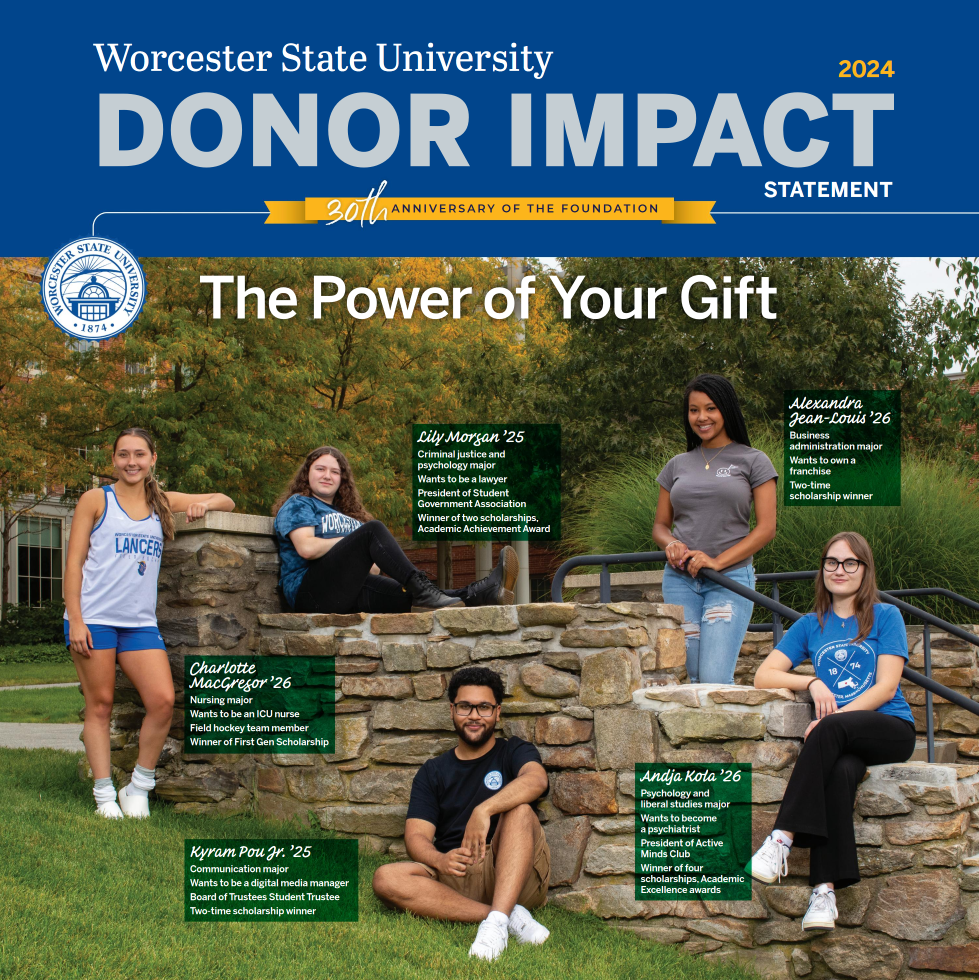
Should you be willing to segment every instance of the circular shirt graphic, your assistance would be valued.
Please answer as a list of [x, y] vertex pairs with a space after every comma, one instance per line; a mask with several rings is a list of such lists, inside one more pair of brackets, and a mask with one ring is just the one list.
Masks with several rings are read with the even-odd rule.
[[489, 789], [495, 791], [499, 789], [503, 784], [503, 778], [501, 772], [495, 770], [486, 774], [484, 778], [484, 785]]
[[845, 704], [866, 691], [874, 684], [876, 675], [876, 652], [867, 642], [856, 644], [851, 639], [830, 642], [821, 647], [812, 658], [816, 673], [831, 690], [838, 704]]
[[45, 266], [42, 279], [42, 296], [45, 309], [52, 321], [67, 334], [78, 339], [97, 341], [117, 336], [131, 326], [138, 316], [146, 296], [146, 285], [144, 273], [136, 258], [122, 246], [108, 239], [91, 237], [77, 240], [60, 249]]

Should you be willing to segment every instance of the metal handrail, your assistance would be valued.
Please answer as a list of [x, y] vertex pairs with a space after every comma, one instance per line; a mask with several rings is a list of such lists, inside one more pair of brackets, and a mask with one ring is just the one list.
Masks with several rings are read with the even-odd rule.
[[[926, 733], [929, 762], [934, 762], [934, 736], [932, 710], [932, 696], [937, 695], [979, 716], [979, 703], [933, 680], [931, 674], [930, 625], [979, 647], [979, 637], [930, 613], [902, 601], [897, 595], [940, 594], [979, 610], [979, 604], [945, 589], [915, 589], [907, 590], [879, 591], [879, 598], [906, 613], [924, 621], [924, 643], [925, 675], [904, 666], [901, 677], [926, 690]], [[772, 581], [773, 597], [768, 597], [712, 569], [702, 568], [699, 574], [773, 612], [773, 639], [776, 644], [781, 638], [781, 617], [793, 622], [805, 615], [778, 602], [778, 581], [814, 579], [818, 572], [760, 573], [755, 581]], [[567, 560], [556, 570], [551, 586], [551, 601], [561, 602], [564, 578], [571, 569], [583, 565], [600, 565], [600, 602], [611, 602], [611, 578], [608, 565], [666, 562], [665, 551], [621, 554], [579, 556]]]

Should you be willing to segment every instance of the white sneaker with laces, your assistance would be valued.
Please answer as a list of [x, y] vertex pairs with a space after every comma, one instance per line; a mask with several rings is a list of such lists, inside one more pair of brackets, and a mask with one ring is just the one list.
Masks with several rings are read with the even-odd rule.
[[549, 930], [534, 919], [529, 911], [524, 907], [516, 905], [508, 920], [508, 931], [519, 943], [539, 945], [543, 944], [549, 936]]
[[150, 813], [147, 795], [130, 795], [129, 790], [131, 786], [127, 785], [118, 791], [118, 805], [124, 815], [131, 818], [144, 819], [148, 818]]
[[117, 802], [113, 800], [98, 805], [96, 810], [97, 814], [107, 819], [123, 819], [124, 815]]
[[768, 884], [774, 883], [782, 877], [788, 875], [787, 861], [790, 848], [777, 841], [770, 834], [761, 847], [752, 857], [747, 867], [748, 872], [751, 877]]
[[[495, 918], [487, 918], [480, 923], [476, 937], [469, 951], [469, 956], [491, 961], [497, 959], [507, 947], [508, 937], [508, 927], [506, 918], [502, 922]], [[502, 918], [503, 913], [499, 913]]]
[[823, 884], [816, 887], [812, 893], [808, 909], [803, 920], [802, 927], [804, 931], [820, 929], [825, 930], [834, 929], [838, 913], [836, 903], [835, 891]]

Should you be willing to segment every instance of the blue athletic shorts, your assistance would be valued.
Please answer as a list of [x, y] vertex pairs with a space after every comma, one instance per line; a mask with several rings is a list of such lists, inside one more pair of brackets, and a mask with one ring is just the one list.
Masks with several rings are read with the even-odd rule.
[[[92, 636], [93, 650], [114, 649], [118, 652], [123, 652], [154, 649], [166, 650], [158, 627], [132, 628], [117, 627], [95, 624], [86, 624]], [[67, 647], [69, 645], [69, 621], [64, 619], [64, 634]]]

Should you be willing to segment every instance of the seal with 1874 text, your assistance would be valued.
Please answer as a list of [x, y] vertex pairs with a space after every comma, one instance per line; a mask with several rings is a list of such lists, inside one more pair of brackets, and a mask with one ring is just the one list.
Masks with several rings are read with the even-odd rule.
[[137, 259], [124, 247], [108, 239], [91, 237], [77, 240], [60, 249], [46, 264], [42, 278], [42, 295], [44, 306], [50, 318], [61, 330], [75, 338], [94, 341], [118, 336], [136, 321], [146, 296], [146, 282], [144, 273]]

